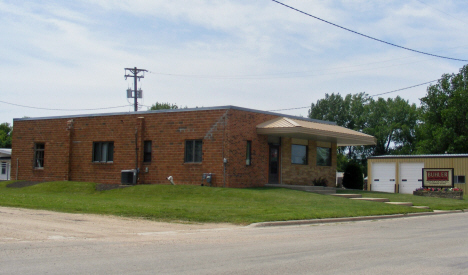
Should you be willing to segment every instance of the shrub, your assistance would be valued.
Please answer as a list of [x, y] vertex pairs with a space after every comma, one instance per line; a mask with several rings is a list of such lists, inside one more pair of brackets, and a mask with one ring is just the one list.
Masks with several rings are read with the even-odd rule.
[[361, 167], [356, 163], [351, 162], [346, 166], [345, 170], [342, 183], [344, 188], [351, 189], [358, 189], [362, 191], [364, 182]]
[[327, 180], [325, 178], [319, 177], [320, 178], [315, 178], [312, 182], [314, 186], [322, 186], [326, 187], [327, 185]]

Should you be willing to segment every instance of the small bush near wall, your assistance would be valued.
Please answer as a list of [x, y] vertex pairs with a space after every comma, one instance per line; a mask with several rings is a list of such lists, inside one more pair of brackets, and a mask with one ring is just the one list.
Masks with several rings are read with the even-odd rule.
[[312, 184], [315, 186], [322, 186], [327, 187], [327, 183], [328, 183], [326, 179], [322, 177], [318, 177], [320, 178], [317, 178], [313, 180], [312, 179]]
[[343, 187], [344, 187], [348, 189], [355, 189], [362, 190], [363, 188], [363, 176], [361, 168], [358, 164], [351, 162], [350, 161], [346, 167], [343, 178], [343, 183], [342, 181]]
[[463, 190], [462, 190], [458, 188], [420, 188], [413, 191], [413, 195], [430, 197], [445, 198], [456, 199], [463, 200]]

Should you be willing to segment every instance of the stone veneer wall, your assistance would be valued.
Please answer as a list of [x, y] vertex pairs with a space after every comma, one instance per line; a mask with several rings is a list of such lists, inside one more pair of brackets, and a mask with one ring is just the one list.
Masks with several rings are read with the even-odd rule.
[[317, 141], [308, 140], [308, 165], [291, 164], [291, 152], [292, 138], [282, 138], [281, 143], [281, 160], [282, 182], [283, 184], [298, 185], [312, 185], [313, 180], [321, 177], [327, 179], [327, 186], [332, 187], [336, 186], [337, 151], [337, 147], [336, 143], [331, 143], [331, 166], [317, 166]]

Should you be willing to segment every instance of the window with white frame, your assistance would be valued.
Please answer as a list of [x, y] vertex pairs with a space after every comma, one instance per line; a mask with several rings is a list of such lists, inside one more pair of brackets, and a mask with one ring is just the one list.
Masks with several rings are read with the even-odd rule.
[[93, 162], [103, 162], [101, 163], [113, 162], [114, 146], [114, 142], [93, 142]]
[[44, 168], [44, 158], [45, 144], [43, 143], [35, 143], [34, 150], [34, 168], [36, 168], [40, 169]]

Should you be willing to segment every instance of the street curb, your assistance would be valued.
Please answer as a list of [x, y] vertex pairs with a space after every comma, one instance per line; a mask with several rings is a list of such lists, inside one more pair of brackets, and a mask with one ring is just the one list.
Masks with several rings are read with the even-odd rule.
[[268, 222], [252, 223], [246, 227], [262, 227], [283, 226], [302, 225], [315, 224], [332, 223], [351, 222], [360, 221], [379, 220], [390, 219], [403, 218], [423, 216], [436, 215], [447, 214], [468, 212], [468, 210], [435, 210], [435, 212], [424, 212], [403, 214], [372, 216], [351, 217], [337, 218], [316, 219], [306, 220], [277, 221], [272, 222]]

